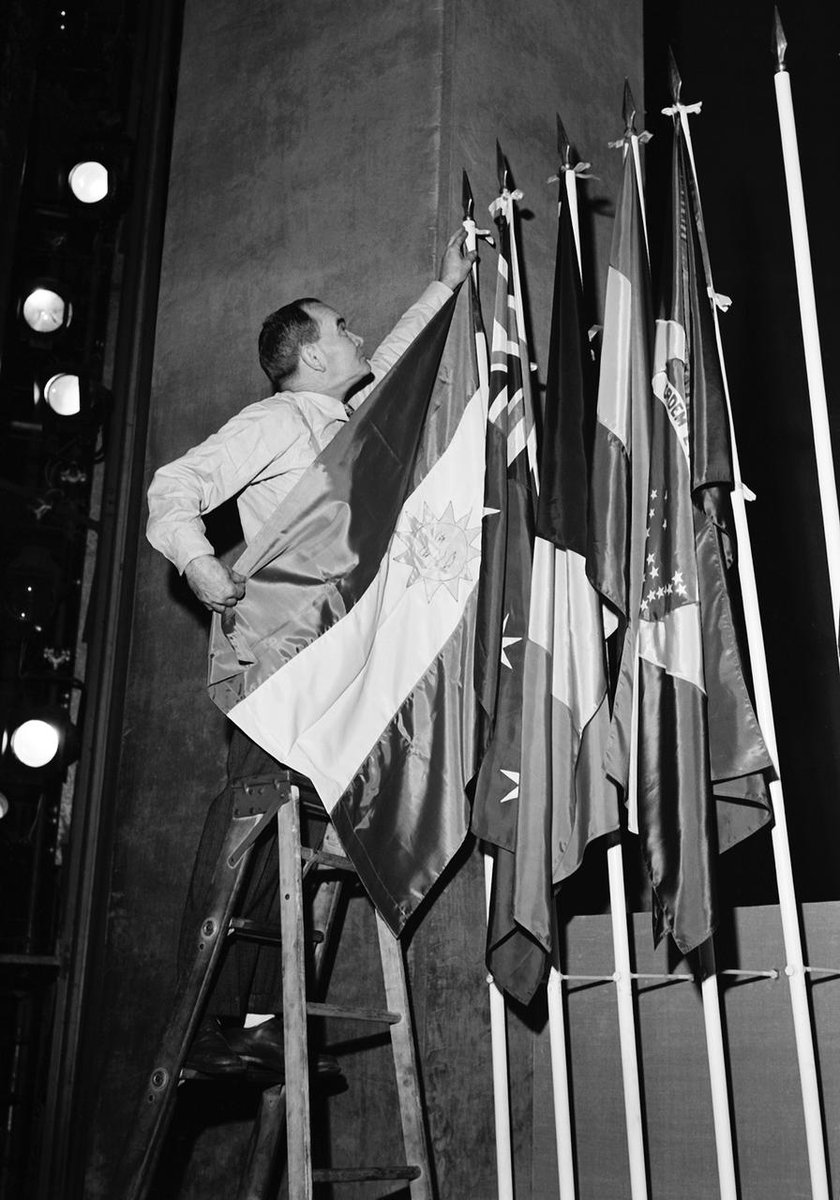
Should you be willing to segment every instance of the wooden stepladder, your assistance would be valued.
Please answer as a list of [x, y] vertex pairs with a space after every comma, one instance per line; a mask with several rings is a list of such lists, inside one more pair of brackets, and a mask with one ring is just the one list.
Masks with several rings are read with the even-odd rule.
[[[238, 1200], [273, 1200], [279, 1193], [275, 1174], [285, 1131], [288, 1200], [312, 1200], [314, 1184], [373, 1180], [407, 1181], [412, 1200], [433, 1200], [434, 1194], [403, 953], [400, 944], [377, 914], [376, 923], [387, 1008], [351, 1009], [326, 1002], [328, 968], [341, 925], [339, 915], [342, 889], [356, 872], [343, 853], [308, 848], [301, 845], [301, 809], [323, 821], [323, 807], [302, 779], [293, 783], [290, 771], [277, 771], [275, 775], [251, 777], [235, 784], [233, 815], [213, 876], [208, 904], [197, 931], [195, 959], [179, 990], [171, 1016], [155, 1055], [139, 1109], [123, 1154], [112, 1200], [145, 1200], [173, 1113], [176, 1091], [189, 1046], [199, 1024], [228, 938], [240, 936], [281, 945], [285, 1081], [264, 1090]], [[311, 1155], [308, 1017], [336, 1017], [389, 1027], [407, 1166], [353, 1166], [313, 1169]], [[253, 845], [275, 819], [277, 823], [281, 929], [257, 925], [237, 916], [237, 902]], [[313, 933], [307, 930], [304, 883], [319, 883], [311, 905]], [[317, 998], [307, 997], [307, 960], [311, 953], [309, 977]]]

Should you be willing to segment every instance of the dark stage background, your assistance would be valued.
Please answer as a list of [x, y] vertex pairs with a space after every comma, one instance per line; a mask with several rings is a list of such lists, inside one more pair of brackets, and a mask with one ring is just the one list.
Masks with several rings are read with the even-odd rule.
[[[797, 886], [801, 901], [837, 899], [840, 838], [840, 689], [833, 646], [832, 619], [773, 77], [775, 57], [771, 57], [772, 5], [749, 0], [732, 5], [719, 0], [695, 4], [648, 0], [645, 7], [647, 127], [656, 135], [646, 150], [651, 228], [658, 229], [667, 180], [670, 121], [658, 112], [670, 102], [666, 70], [667, 44], [672, 46], [683, 77], [682, 102], [703, 101], [703, 110], [691, 123], [716, 289], [734, 300], [721, 324], [744, 481], [758, 496], [748, 507]], [[836, 332], [840, 310], [840, 230], [837, 213], [840, 153], [834, 117], [840, 110], [840, 6], [819, 2], [784, 5], [780, 12], [789, 44], [787, 58], [795, 108], [829, 411], [837, 460], [840, 413], [837, 390], [840, 349]], [[766, 902], [775, 896], [768, 832], [723, 857], [723, 875], [734, 903]]]

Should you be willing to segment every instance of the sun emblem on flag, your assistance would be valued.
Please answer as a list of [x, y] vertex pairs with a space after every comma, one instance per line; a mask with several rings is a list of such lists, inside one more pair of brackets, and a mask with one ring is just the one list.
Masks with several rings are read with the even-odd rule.
[[456, 520], [452, 501], [439, 517], [424, 502], [422, 518], [408, 515], [408, 526], [395, 531], [405, 547], [405, 552], [395, 557], [394, 561], [407, 564], [411, 569], [407, 588], [421, 578], [424, 582], [427, 600], [431, 601], [442, 586], [457, 600], [460, 580], [473, 581], [475, 577], [469, 564], [480, 555], [480, 545], [476, 546], [481, 534], [481, 527], [469, 528], [469, 513]]

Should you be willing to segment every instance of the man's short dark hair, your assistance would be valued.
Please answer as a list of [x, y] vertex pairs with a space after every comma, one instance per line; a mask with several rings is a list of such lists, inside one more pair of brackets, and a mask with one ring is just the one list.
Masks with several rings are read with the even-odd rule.
[[285, 305], [266, 317], [259, 335], [258, 346], [260, 365], [277, 391], [282, 390], [283, 385], [297, 370], [301, 345], [315, 343], [321, 334], [318, 323], [306, 310], [304, 306], [321, 303], [313, 298], [302, 298]]

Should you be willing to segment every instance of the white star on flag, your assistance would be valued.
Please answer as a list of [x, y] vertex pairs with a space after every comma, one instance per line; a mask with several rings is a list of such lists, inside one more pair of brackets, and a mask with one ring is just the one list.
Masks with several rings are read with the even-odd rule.
[[509, 614], [506, 614], [503, 623], [501, 643], [501, 663], [509, 669], [512, 669], [512, 665], [506, 654], [507, 648], [521, 641], [522, 637], [505, 637], [505, 631], [509, 618]]

